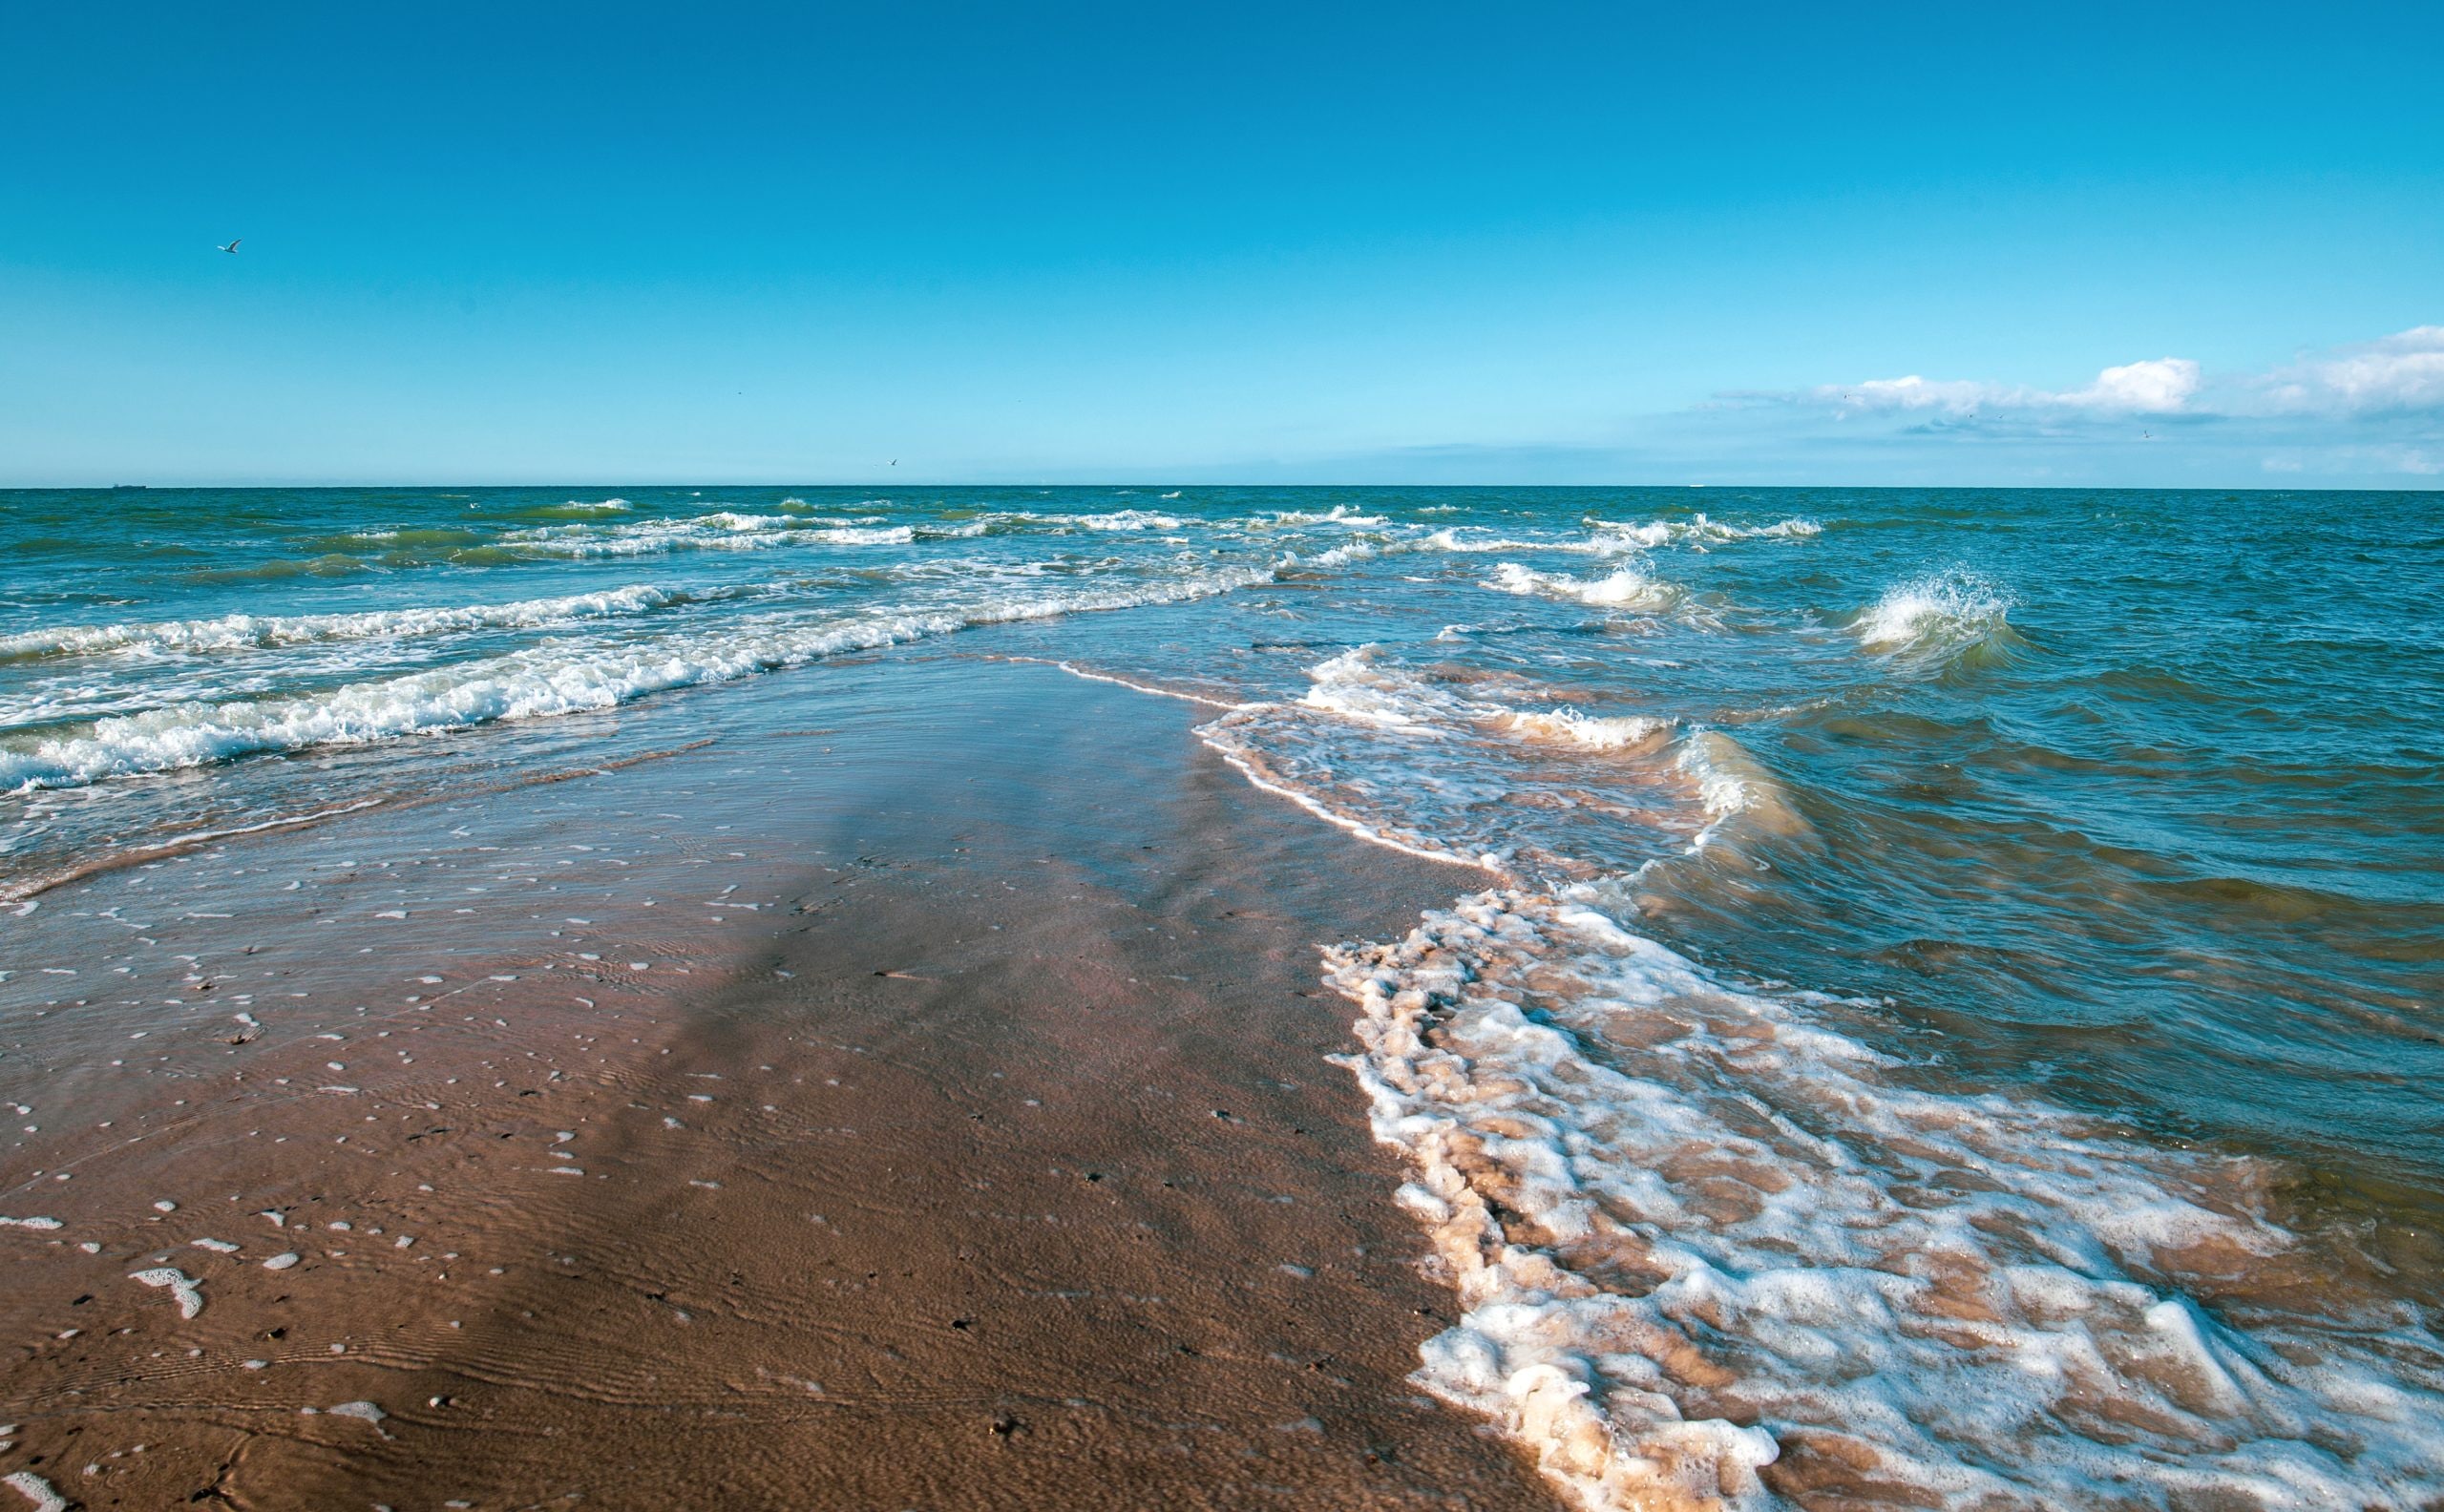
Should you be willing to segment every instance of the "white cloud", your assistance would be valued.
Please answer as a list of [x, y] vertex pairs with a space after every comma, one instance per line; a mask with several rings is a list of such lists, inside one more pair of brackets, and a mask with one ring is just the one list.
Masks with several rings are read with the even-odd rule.
[[2107, 368], [2084, 388], [2057, 391], [1970, 380], [1932, 380], [1917, 375], [1818, 387], [1795, 397], [1829, 403], [1845, 412], [1937, 411], [1965, 415], [1990, 410], [2164, 414], [2181, 411], [2202, 388], [2202, 368], [2192, 359], [2166, 357]]
[[2369, 343], [2341, 347], [2267, 374], [2258, 382], [2265, 396], [2279, 410], [2293, 411], [2401, 412], [2444, 410], [2444, 325], [2419, 326]]
[[2444, 324], [2427, 324], [2362, 343], [2302, 351], [2287, 364], [2210, 372], [2193, 358], [2163, 356], [2105, 367], [2089, 382], [2051, 388], [1983, 379], [1911, 374], [1795, 388], [1719, 393], [1710, 407], [1759, 446], [1780, 443], [1821, 459], [1844, 458], [1900, 476], [1907, 469], [2004, 470], [2023, 482], [2040, 481], [2055, 459], [2071, 459], [2061, 476], [2088, 475], [2101, 480], [2248, 478], [2263, 486], [2298, 483], [2433, 487], [2444, 478]]
[[2226, 416], [2261, 415], [2412, 416], [2444, 414], [2444, 325], [2423, 325], [2370, 342], [2329, 348], [2265, 372], [2230, 375], [2211, 385], [2198, 361], [2167, 356], [2105, 368], [2089, 385], [2056, 390], [1980, 380], [1930, 379], [1918, 374], [1815, 387], [1801, 391], [1742, 396], [1789, 403], [1830, 405], [1838, 414], [1936, 412], [1964, 417], [1983, 413], [2036, 416], [2205, 414]]
[[2058, 402], [2081, 408], [2145, 413], [2172, 413], [2182, 410], [2201, 388], [2202, 373], [2200, 364], [2190, 359], [2166, 357], [2104, 368], [2087, 388], [2050, 397]]

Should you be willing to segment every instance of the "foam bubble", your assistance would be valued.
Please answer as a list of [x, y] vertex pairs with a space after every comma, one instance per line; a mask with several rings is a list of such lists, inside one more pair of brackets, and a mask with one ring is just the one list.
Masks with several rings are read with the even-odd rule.
[[161, 1267], [132, 1272], [129, 1278], [144, 1286], [170, 1291], [178, 1305], [182, 1319], [193, 1319], [203, 1310], [204, 1302], [198, 1280], [189, 1277], [176, 1268]]

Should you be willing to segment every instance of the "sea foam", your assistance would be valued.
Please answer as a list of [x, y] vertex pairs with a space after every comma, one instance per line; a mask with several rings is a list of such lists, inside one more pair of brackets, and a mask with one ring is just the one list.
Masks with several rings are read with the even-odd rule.
[[1056, 593], [1011, 592], [935, 608], [886, 608], [834, 617], [774, 616], [717, 632], [678, 632], [616, 645], [547, 644], [405, 676], [363, 682], [300, 697], [185, 704], [95, 721], [82, 728], [0, 746], [0, 791], [76, 787], [109, 776], [192, 766], [254, 753], [368, 743], [411, 733], [607, 708], [668, 689], [726, 682], [847, 652], [874, 649], [984, 625], [1186, 600], [1224, 593], [1271, 578], [1268, 569], [1217, 570], [1119, 587], [1083, 587]]
[[1696, 545], [1728, 543], [1739, 540], [1772, 538], [1803, 538], [1822, 534], [1823, 527], [1813, 518], [1794, 517], [1760, 526], [1740, 526], [1714, 520], [1703, 513], [1696, 513], [1689, 520], [1656, 520], [1640, 523], [1615, 522], [1591, 517], [1585, 522], [1598, 533], [1642, 548], [1650, 549], [1678, 543]]
[[1591, 579], [1536, 571], [1515, 563], [1497, 563], [1493, 576], [1484, 586], [1513, 595], [1547, 597], [1601, 608], [1662, 610], [1680, 602], [1685, 596], [1680, 587], [1655, 578], [1632, 566], [1624, 566], [1602, 578]]
[[1818, 999], [1738, 991], [1590, 906], [1503, 889], [1432, 914], [1403, 941], [1330, 952], [1328, 979], [1359, 1004], [1361, 1053], [1346, 1060], [1369, 1098], [1375, 1133], [1412, 1164], [1401, 1200], [1425, 1226], [1464, 1315], [1422, 1349], [1422, 1386], [1500, 1420], [1582, 1504], [1599, 1509], [1901, 1504], [1942, 1507], [2423, 1507], [2444, 1492], [2444, 1345], [2405, 1308], [2372, 1305], [2326, 1319], [2218, 1308], [2215, 1299], [2314, 1273], [2299, 1239], [2264, 1217], [2255, 1167], [2142, 1147], [2026, 1098], [1921, 1088], [1901, 1066], [1838, 1030]]
[[0, 637], [0, 662], [116, 652], [144, 655], [170, 653], [219, 653], [341, 640], [407, 639], [495, 629], [539, 628], [589, 620], [641, 615], [699, 597], [642, 583], [581, 594], [491, 604], [404, 608], [358, 612], [276, 616], [238, 614], [189, 620], [64, 627]]

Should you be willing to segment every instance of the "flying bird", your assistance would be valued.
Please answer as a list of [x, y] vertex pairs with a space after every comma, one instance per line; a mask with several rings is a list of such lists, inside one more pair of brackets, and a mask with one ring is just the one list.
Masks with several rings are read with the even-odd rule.
[[235, 255], [242, 239], [235, 239], [227, 244], [218, 245], [217, 249], [224, 253]]

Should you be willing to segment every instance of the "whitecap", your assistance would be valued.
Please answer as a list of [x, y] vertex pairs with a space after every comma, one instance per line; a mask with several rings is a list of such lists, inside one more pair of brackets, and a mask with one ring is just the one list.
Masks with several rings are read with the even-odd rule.
[[1221, 569], [1147, 583], [987, 597], [933, 608], [883, 608], [830, 618], [777, 616], [714, 632], [677, 631], [619, 645], [546, 644], [409, 675], [357, 682], [296, 697], [184, 704], [96, 721], [77, 730], [0, 744], [0, 791], [75, 787], [115, 775], [193, 766], [247, 754], [373, 742], [418, 732], [607, 708], [668, 689], [727, 682], [847, 652], [875, 649], [989, 624], [1183, 601], [1270, 580], [1267, 569]]
[[2012, 600], [2001, 588], [1973, 574], [1955, 570], [1897, 583], [1853, 620], [1849, 627], [1865, 648], [1892, 658], [1924, 662], [1947, 662], [1977, 649], [2006, 646], [2015, 640], [2007, 619]]
[[53, 628], [0, 637], [0, 662], [115, 652], [143, 655], [221, 653], [343, 640], [399, 640], [495, 629], [536, 628], [588, 620], [638, 615], [688, 600], [687, 595], [643, 583], [593, 592], [493, 604], [430, 606], [342, 613], [268, 616], [235, 614], [200, 619]]
[[1677, 585], [1657, 579], [1633, 566], [1624, 566], [1600, 578], [1580, 578], [1566, 575], [1536, 571], [1515, 563], [1499, 563], [1485, 587], [1519, 596], [1539, 596], [1581, 603], [1591, 607], [1652, 610], [1667, 609], [1682, 601], [1686, 592]]

